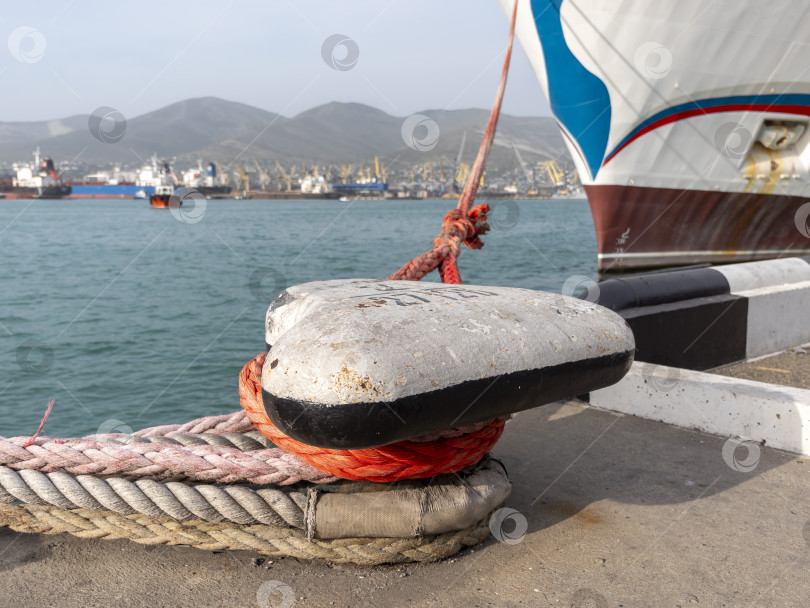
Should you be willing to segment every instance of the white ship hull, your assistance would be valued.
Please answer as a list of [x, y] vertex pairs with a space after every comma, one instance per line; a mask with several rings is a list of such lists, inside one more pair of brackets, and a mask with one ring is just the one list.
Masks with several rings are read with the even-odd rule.
[[[768, 3], [743, 0], [543, 0], [520, 0], [516, 35], [527, 54], [563, 134], [589, 198], [596, 225], [600, 271], [704, 262], [716, 263], [810, 254], [808, 222], [810, 189], [810, 4], [802, 0], [784, 0]], [[499, 0], [505, 11], [511, 12], [512, 0]]]

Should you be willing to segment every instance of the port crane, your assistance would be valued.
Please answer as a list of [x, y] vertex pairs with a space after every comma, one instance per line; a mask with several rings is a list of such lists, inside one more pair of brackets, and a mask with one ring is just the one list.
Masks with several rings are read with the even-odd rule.
[[[461, 190], [469, 177], [471, 172], [470, 166], [466, 163], [460, 163], [458, 171], [456, 175], [456, 183], [461, 185], [458, 191], [462, 191]], [[485, 177], [486, 173], [483, 173], [478, 184], [482, 187], [485, 185]]]
[[269, 183], [270, 179], [268, 175], [261, 166], [258, 161], [254, 159], [254, 163], [258, 173], [259, 174], [260, 188], [263, 192], [266, 190]]
[[250, 182], [248, 174], [245, 169], [243, 165], [234, 161], [233, 164], [238, 172], [240, 185], [240, 189], [246, 194], [250, 189]]
[[383, 182], [387, 182], [387, 177], [385, 171], [384, 163], [380, 163], [378, 158], [375, 154], [374, 161], [374, 174], [377, 180]]
[[286, 172], [276, 157], [274, 159], [275, 164], [279, 173], [286, 184], [286, 191], [292, 191], [292, 179], [291, 175]]
[[221, 164], [216, 160], [212, 161], [215, 166], [217, 171], [217, 175], [221, 177], [224, 181], [226, 185], [229, 185], [230, 181], [228, 174], [223, 170]]
[[559, 165], [555, 160], [551, 160], [541, 163], [544, 169], [548, 175], [551, 183], [556, 188], [563, 188], [565, 185], [565, 174]]
[[466, 131], [464, 131], [462, 137], [454, 168], [454, 177], [453, 188], [455, 192], [461, 192], [467, 176], [469, 172], [469, 166], [467, 166], [467, 171], [463, 178], [460, 178], [459, 173], [462, 166], [462, 157], [466, 141]]
[[517, 147], [513, 141], [512, 143], [512, 147], [524, 177], [524, 185], [523, 194], [527, 193], [531, 190], [533, 190], [533, 181], [528, 170], [524, 161], [521, 156]]
[[470, 173], [470, 167], [467, 163], [461, 162], [457, 165], [457, 169], [455, 174], [454, 189], [458, 192], [460, 192], [466, 182], [468, 177]]

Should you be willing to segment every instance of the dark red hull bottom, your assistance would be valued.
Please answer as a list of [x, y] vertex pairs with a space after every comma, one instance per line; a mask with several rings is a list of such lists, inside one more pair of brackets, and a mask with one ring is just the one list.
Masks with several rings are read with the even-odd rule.
[[810, 254], [810, 240], [797, 226], [797, 213], [810, 199], [792, 196], [623, 186], [596, 186], [585, 186], [595, 225], [599, 256], [599, 271], [603, 273], [637, 269], [709, 263], [715, 264], [750, 261]]

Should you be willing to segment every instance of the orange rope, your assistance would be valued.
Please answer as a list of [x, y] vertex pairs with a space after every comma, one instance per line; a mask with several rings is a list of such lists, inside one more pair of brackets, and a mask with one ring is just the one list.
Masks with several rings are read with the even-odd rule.
[[518, 2], [516, 0], [513, 9], [505, 59], [497, 93], [486, 130], [474, 164], [460, 197], [457, 208], [451, 211], [445, 216], [441, 232], [434, 241], [434, 248], [409, 262], [388, 278], [390, 280], [419, 280], [427, 274], [438, 267], [442, 283], [462, 284], [457, 265], [461, 243], [472, 249], [480, 249], [484, 244], [479, 237], [488, 231], [489, 227], [486, 221], [489, 207], [486, 203], [470, 208], [475, 199], [494, 137], [503, 100], [512, 50]]
[[467, 466], [475, 464], [491, 450], [503, 432], [505, 419], [497, 419], [473, 431], [458, 436], [441, 438], [434, 441], [421, 441], [407, 440], [372, 449], [342, 450], [314, 447], [295, 440], [281, 432], [267, 416], [263, 403], [261, 389], [261, 371], [266, 356], [263, 352], [244, 366], [239, 378], [240, 403], [250, 419], [263, 436], [267, 437], [278, 447], [297, 456], [317, 469], [345, 479], [389, 482], [404, 479], [431, 477], [439, 474], [456, 472]]

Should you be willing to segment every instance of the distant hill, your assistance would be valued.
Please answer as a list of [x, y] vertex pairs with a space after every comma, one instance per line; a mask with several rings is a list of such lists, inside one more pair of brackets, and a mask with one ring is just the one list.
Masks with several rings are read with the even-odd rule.
[[[194, 153], [198, 149], [212, 145], [237, 133], [257, 131], [273, 120], [285, 120], [278, 115], [243, 104], [214, 98], [200, 98], [179, 102], [140, 116], [128, 119], [124, 137], [115, 144], [104, 144], [91, 135], [88, 125], [89, 115], [73, 117], [59, 121], [47, 121], [40, 123], [0, 123], [0, 160], [6, 161], [28, 159], [34, 146], [39, 146], [43, 152], [58, 161], [68, 160], [79, 156], [83, 162], [138, 162], [133, 150], [144, 158], [156, 153], [162, 157], [171, 157]], [[54, 122], [64, 127], [63, 132], [51, 132]]]
[[0, 122], [0, 146], [6, 147], [21, 144], [35, 144], [40, 141], [87, 127], [88, 116], [78, 115], [59, 120], [32, 122], [22, 122], [8, 123]]
[[[490, 111], [477, 109], [453, 110], [427, 110], [420, 112], [436, 122], [440, 131], [438, 142], [430, 151], [420, 152], [406, 146], [401, 134], [404, 117], [393, 116], [381, 110], [361, 104], [332, 102], [288, 118], [244, 104], [211, 97], [181, 101], [149, 113], [128, 119], [125, 135], [118, 143], [102, 144], [90, 134], [87, 115], [42, 122], [0, 122], [0, 163], [28, 159], [36, 146], [59, 162], [78, 157], [84, 163], [137, 165], [137, 155], [145, 158], [153, 155], [185, 161], [216, 159], [224, 163], [235, 159], [269, 161], [277, 157], [281, 162], [336, 163], [368, 162], [376, 154], [390, 163], [436, 162], [441, 158], [454, 163], [464, 132], [467, 136], [463, 161], [472, 162]], [[515, 165], [514, 144], [527, 162], [551, 158], [569, 159], [554, 119], [543, 117], [516, 117], [502, 114], [489, 166]]]

